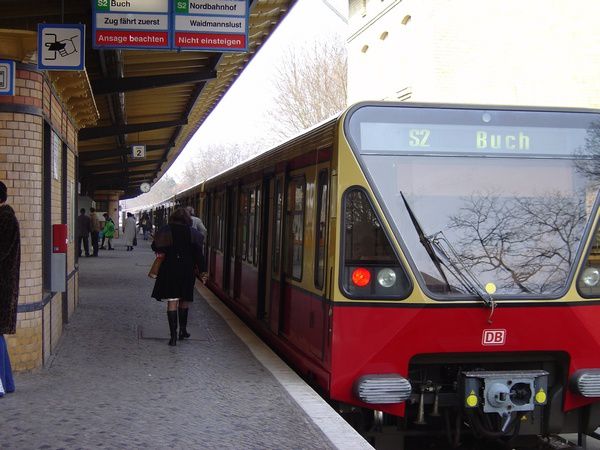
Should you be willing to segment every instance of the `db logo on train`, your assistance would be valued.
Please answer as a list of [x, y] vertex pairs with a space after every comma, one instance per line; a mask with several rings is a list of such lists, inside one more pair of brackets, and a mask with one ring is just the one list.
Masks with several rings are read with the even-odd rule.
[[482, 336], [482, 346], [493, 346], [504, 345], [506, 342], [506, 329], [484, 329]]

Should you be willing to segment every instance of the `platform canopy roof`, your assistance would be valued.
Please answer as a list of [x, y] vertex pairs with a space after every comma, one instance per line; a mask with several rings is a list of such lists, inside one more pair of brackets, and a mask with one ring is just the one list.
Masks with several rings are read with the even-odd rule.
[[[249, 51], [245, 53], [225, 53], [197, 51], [187, 52], [148, 50], [96, 50], [92, 48], [92, 0], [1, 0], [0, 5], [0, 29], [11, 29], [37, 31], [37, 23], [82, 23], [86, 25], [86, 53], [85, 68], [87, 75], [79, 73], [78, 80], [88, 80], [93, 93], [92, 102], [82, 103], [71, 112], [79, 117], [79, 175], [84, 193], [102, 190], [122, 190], [125, 198], [138, 196], [140, 184], [156, 182], [172, 164], [194, 133], [202, 124], [262, 45], [282, 20], [296, 0], [249, 0], [250, 12], [248, 45]], [[68, 81], [74, 74], [52, 72], [51, 77], [59, 92], [67, 95], [72, 83]], [[131, 147], [137, 144], [146, 144], [146, 159], [131, 158]]]

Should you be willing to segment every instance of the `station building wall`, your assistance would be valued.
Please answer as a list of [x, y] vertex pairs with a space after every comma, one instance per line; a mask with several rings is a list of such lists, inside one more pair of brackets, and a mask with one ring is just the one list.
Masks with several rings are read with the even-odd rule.
[[484, 1], [462, 0], [350, 0], [348, 51], [348, 101], [352, 103], [362, 100], [404, 100], [424, 102], [590, 107], [600, 108], [600, 88], [597, 81], [600, 77], [600, 29], [598, 22], [600, 3], [596, 0], [527, 0], [488, 0]]
[[[16, 78], [16, 91], [14, 96], [0, 96], [0, 178], [9, 188], [8, 204], [13, 207], [20, 223], [21, 239], [21, 258], [19, 299], [16, 334], [6, 336], [14, 371], [26, 371], [40, 367], [51, 357], [61, 337], [64, 326], [75, 309], [78, 296], [78, 269], [75, 254], [74, 227], [75, 223], [77, 186], [76, 178], [77, 130], [65, 104], [53, 86], [46, 73], [37, 71], [34, 66], [17, 63]], [[51, 292], [50, 284], [52, 224], [67, 223], [69, 227], [69, 241], [66, 267], [67, 293]]]

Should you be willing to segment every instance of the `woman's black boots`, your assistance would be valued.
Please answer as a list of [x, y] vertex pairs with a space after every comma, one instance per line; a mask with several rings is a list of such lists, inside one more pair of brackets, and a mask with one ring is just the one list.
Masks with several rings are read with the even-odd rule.
[[179, 320], [179, 340], [182, 340], [190, 337], [190, 335], [187, 331], [188, 308], [178, 308]]
[[175, 346], [177, 342], [177, 326], [178, 314], [176, 310], [174, 311], [167, 311], [168, 320], [170, 332], [170, 339], [168, 345], [171, 346]]

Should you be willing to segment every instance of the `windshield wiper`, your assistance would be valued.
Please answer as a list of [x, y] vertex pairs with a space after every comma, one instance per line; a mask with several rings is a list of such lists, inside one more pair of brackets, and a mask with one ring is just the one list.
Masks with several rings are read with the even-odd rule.
[[496, 305], [494, 300], [491, 295], [486, 292], [470, 269], [464, 264], [459, 256], [442, 231], [440, 231], [430, 236], [425, 234], [403, 193], [400, 190], [400, 194], [421, 242], [449, 288], [450, 286], [441, 266], [443, 265], [463, 286], [467, 291], [481, 299], [487, 306], [491, 308], [490, 321]]
[[466, 288], [473, 294], [481, 298], [492, 310], [495, 306], [495, 301], [492, 297], [481, 285], [478, 280], [472, 272], [463, 262], [442, 231], [440, 231], [428, 237], [428, 238], [438, 253], [442, 255], [442, 260], [444, 264], [463, 285]]
[[421, 242], [442, 278], [448, 288], [451, 289], [451, 286], [442, 267], [443, 262], [437, 255], [432, 243], [426, 235], [418, 220], [412, 210], [402, 191], [400, 193], [410, 218]]

